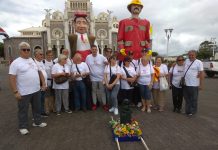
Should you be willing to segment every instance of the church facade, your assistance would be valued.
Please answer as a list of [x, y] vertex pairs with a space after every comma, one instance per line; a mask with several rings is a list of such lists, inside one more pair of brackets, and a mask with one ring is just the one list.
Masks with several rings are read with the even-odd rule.
[[118, 25], [118, 21], [115, 16], [111, 16], [112, 12], [110, 11], [100, 13], [95, 17], [93, 13], [93, 4], [88, 0], [69, 0], [65, 2], [65, 8], [64, 12], [58, 11], [54, 11], [53, 13], [51, 9], [45, 9], [46, 14], [44, 19], [42, 21], [42, 27], [32, 27], [18, 31], [22, 34], [17, 37], [12, 37], [8, 39], [4, 39], [4, 45], [5, 55], [7, 60], [14, 59], [19, 56], [18, 46], [20, 42], [24, 41], [30, 43], [32, 51], [32, 57], [34, 49], [39, 48], [43, 49], [44, 53], [47, 50], [52, 50], [56, 57], [61, 53], [61, 49], [65, 48], [70, 49], [68, 39], [68, 35], [74, 33], [74, 29], [73, 24], [74, 14], [79, 11], [86, 12], [88, 16], [89, 26], [89, 33], [95, 36], [99, 47], [100, 53], [103, 53], [103, 49], [106, 47], [111, 47], [115, 52], [117, 49], [117, 39]]

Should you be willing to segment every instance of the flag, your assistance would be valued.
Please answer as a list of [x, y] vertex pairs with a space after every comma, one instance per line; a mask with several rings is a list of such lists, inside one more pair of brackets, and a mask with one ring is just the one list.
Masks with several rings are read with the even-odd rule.
[[9, 38], [8, 34], [0, 27], [0, 35], [2, 35], [6, 37], [7, 38]]

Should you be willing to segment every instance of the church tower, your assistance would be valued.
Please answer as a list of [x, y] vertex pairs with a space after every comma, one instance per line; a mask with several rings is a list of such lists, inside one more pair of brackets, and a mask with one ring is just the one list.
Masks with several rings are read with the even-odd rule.
[[67, 0], [65, 3], [64, 19], [65, 33], [65, 45], [67, 49], [71, 48], [69, 46], [68, 35], [71, 34], [75, 32], [74, 29], [73, 24], [74, 14], [79, 11], [86, 12], [87, 16], [87, 18], [90, 24], [89, 29], [89, 33], [93, 34], [94, 32], [94, 17], [92, 9], [92, 2], [91, 4], [90, 0]]

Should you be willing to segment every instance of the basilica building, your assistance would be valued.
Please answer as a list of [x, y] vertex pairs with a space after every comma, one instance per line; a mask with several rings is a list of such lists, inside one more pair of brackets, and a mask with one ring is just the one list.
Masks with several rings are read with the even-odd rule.
[[54, 11], [54, 12], [50, 9], [45, 9], [46, 14], [44, 19], [42, 21], [42, 26], [38, 27], [31, 27], [26, 29], [20, 30], [20, 36], [16, 37], [12, 37], [8, 39], [4, 39], [4, 44], [5, 56], [7, 60], [14, 59], [19, 56], [18, 46], [20, 42], [24, 41], [30, 43], [32, 51], [32, 57], [34, 49], [39, 48], [43, 49], [44, 53], [47, 50], [52, 50], [56, 58], [60, 53], [63, 48], [70, 49], [68, 39], [68, 35], [74, 33], [74, 29], [73, 24], [74, 14], [79, 11], [86, 12], [88, 16], [89, 26], [89, 34], [95, 35], [98, 46], [100, 53], [103, 53], [103, 49], [106, 47], [111, 47], [115, 52], [117, 49], [117, 42], [118, 22], [117, 18], [111, 15], [112, 11], [107, 10], [107, 12], [101, 12], [96, 17], [93, 13], [93, 4], [88, 0], [67, 0], [65, 3], [65, 7], [64, 12], [58, 11]]

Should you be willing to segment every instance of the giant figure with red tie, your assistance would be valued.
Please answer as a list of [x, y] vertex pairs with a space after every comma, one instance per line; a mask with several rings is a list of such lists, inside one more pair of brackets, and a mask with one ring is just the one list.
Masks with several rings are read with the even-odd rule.
[[77, 12], [79, 13], [75, 13], [74, 23], [75, 33], [70, 35], [69, 36], [68, 38], [69, 40], [71, 52], [71, 56], [73, 57], [75, 53], [80, 53], [82, 56], [82, 61], [84, 62], [86, 58], [90, 53], [91, 55], [91, 45], [97, 45], [97, 43], [94, 36], [91, 36], [87, 34], [88, 30], [88, 25], [87, 14], [83, 12]]

